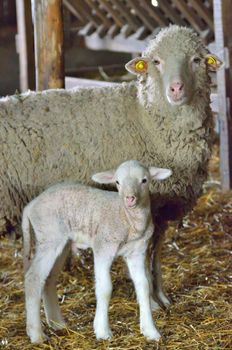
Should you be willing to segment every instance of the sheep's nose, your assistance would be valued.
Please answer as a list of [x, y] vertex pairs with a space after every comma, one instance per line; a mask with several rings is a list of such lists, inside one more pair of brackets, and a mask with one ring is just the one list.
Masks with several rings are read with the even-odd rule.
[[181, 81], [177, 81], [173, 82], [170, 86], [170, 90], [172, 96], [173, 95], [175, 97], [180, 97], [183, 93], [184, 87], [184, 83]]
[[126, 196], [126, 202], [128, 207], [131, 207], [135, 205], [136, 203], [136, 197], [134, 196]]

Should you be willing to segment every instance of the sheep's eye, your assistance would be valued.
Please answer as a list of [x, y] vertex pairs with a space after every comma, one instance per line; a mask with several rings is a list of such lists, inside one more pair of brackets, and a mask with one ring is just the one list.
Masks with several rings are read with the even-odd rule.
[[147, 179], [145, 177], [142, 181], [143, 184], [147, 182]]
[[119, 185], [119, 181], [117, 180], [116, 179], [116, 184]]
[[198, 57], [195, 57], [193, 60], [194, 63], [199, 64], [201, 61], [202, 60]]
[[160, 63], [161, 62], [157, 59], [153, 60], [153, 62], [155, 65], [159, 65]]

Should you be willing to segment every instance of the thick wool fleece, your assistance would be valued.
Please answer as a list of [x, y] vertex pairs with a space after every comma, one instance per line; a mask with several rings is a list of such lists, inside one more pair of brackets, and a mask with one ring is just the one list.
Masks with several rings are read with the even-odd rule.
[[[151, 189], [154, 198], [159, 198], [158, 206], [168, 205], [170, 200], [181, 200], [184, 212], [190, 209], [199, 195], [207, 175], [207, 163], [210, 156], [212, 127], [212, 117], [209, 105], [209, 81], [205, 66], [201, 66], [195, 79], [195, 93], [191, 104], [173, 107], [167, 102], [160, 77], [154, 73], [138, 78], [137, 82], [120, 84], [112, 87], [75, 89], [71, 90], [53, 90], [35, 93], [30, 92], [17, 96], [6, 97], [0, 100], [0, 194], [1, 198], [0, 215], [0, 223], [17, 221], [25, 204], [40, 192], [50, 185], [63, 180], [76, 180], [90, 185], [92, 174], [109, 168], [114, 168], [127, 159], [137, 159], [147, 166], [154, 165], [172, 169], [173, 176], [162, 182], [154, 182]], [[188, 57], [196, 53], [203, 54], [205, 50], [199, 39], [190, 29], [172, 26], [161, 31], [144, 52], [144, 56], [151, 57], [157, 54], [162, 58], [184, 55]]]

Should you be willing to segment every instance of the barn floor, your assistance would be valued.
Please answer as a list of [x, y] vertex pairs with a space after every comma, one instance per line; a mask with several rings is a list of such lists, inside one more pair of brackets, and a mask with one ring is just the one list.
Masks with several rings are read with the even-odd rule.
[[[218, 185], [218, 157], [214, 156], [210, 166], [211, 172], [210, 179], [204, 194], [199, 200], [194, 210], [184, 221], [184, 227], [177, 232], [174, 226], [170, 227], [166, 237], [162, 255], [164, 283], [167, 293], [173, 298], [173, 303], [169, 310], [162, 310], [153, 314], [155, 321], [163, 337], [159, 344], [152, 342], [147, 342], [139, 332], [138, 315], [138, 309], [132, 284], [128, 278], [126, 269], [120, 260], [114, 264], [112, 274], [114, 289], [110, 309], [110, 319], [114, 338], [110, 341], [97, 342], [94, 337], [92, 326], [95, 307], [92, 260], [91, 254], [73, 258], [71, 265], [71, 272], [63, 272], [60, 277], [58, 287], [62, 311], [67, 321], [69, 328], [55, 333], [44, 324], [45, 331], [49, 338], [48, 342], [42, 345], [32, 346], [25, 333], [25, 320], [22, 263], [22, 244], [21, 239], [15, 241], [6, 237], [0, 239], [0, 284], [1, 288], [0, 297], [0, 348], [5, 349], [27, 350], [42, 349], [63, 349], [90, 350], [95, 349], [124, 350], [141, 349], [182, 350], [186, 349], [205, 350], [232, 349], [232, 305], [231, 301], [232, 291], [232, 193], [221, 194]], [[41, 315], [44, 323], [44, 314]]]

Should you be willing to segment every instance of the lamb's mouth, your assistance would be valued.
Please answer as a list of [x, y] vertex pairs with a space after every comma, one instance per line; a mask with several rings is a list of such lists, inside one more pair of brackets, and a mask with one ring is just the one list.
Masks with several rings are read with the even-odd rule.
[[132, 210], [135, 209], [138, 205], [138, 203], [137, 202], [132, 205], [127, 205], [129, 204], [125, 202], [125, 204], [126, 208], [130, 210], [131, 208]]
[[132, 206], [128, 206], [127, 204], [127, 208], [130, 209], [135, 209], [137, 207], [137, 203]]

